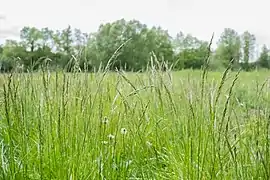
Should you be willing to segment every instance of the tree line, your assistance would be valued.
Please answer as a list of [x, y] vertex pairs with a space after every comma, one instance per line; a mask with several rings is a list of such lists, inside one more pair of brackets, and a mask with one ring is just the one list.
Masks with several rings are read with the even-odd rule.
[[[160, 27], [150, 27], [136, 20], [126, 21], [124, 18], [110, 23], [101, 24], [96, 32], [89, 33], [85, 33], [78, 29], [72, 29], [70, 25], [66, 29], [53, 31], [48, 28], [25, 27], [20, 30], [20, 41], [8, 40], [0, 47], [0, 68], [1, 72], [8, 72], [17, 69], [24, 71], [37, 70], [46, 62], [47, 66], [52, 70], [63, 69], [70, 71], [74, 68], [83, 69], [89, 71], [94, 71], [100, 68], [104, 68], [110, 61], [110, 70], [123, 69], [127, 71], [137, 71], [144, 70], [148, 67], [153, 55], [157, 61], [162, 62], [166, 67], [174, 70], [178, 70], [190, 68], [195, 69], [200, 69], [204, 63], [208, 50], [209, 42], [197, 38], [189, 34], [185, 34], [180, 31], [175, 37], [171, 37], [168, 32]], [[241, 67], [245, 70], [251, 70], [254, 68], [270, 68], [269, 50], [266, 45], [263, 45], [260, 55], [256, 60], [255, 51], [256, 38], [255, 35], [247, 31], [241, 34], [230, 28], [225, 28], [217, 43], [217, 48], [211, 50], [210, 63], [210, 68], [214, 70], [225, 67], [232, 62], [233, 68], [237, 68]]]

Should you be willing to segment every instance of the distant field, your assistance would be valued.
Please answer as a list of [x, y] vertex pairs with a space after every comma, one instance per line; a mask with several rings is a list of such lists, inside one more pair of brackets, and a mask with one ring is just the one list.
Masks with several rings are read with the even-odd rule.
[[8, 74], [1, 75], [0, 83], [2, 88], [0, 98], [0, 179], [83, 179], [199, 179], [270, 179], [270, 79], [270, 72], [241, 72], [236, 80], [237, 72], [230, 72], [223, 78], [223, 72], [207, 72], [207, 78], [202, 82], [201, 71], [160, 72], [154, 71], [145, 73], [98, 73], [94, 74], [86, 73], [70, 74], [56, 73], [14, 74], [10, 79]]

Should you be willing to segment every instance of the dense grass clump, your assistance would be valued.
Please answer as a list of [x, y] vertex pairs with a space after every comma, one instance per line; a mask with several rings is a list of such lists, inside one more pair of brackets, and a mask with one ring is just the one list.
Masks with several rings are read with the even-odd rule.
[[267, 78], [267, 72], [232, 72], [228, 70], [223, 73], [215, 72], [208, 72], [202, 80], [200, 71], [189, 71], [173, 72], [152, 69], [144, 73], [107, 72], [87, 73], [41, 72], [37, 73], [5, 74], [1, 76], [1, 94], [0, 101], [1, 105], [0, 134], [0, 179], [175, 179], [270, 179], [270, 172], [269, 134], [270, 128], [270, 84]]

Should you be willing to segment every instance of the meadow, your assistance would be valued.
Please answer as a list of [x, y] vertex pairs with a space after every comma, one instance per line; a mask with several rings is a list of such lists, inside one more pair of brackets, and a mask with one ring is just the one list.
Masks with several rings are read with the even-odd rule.
[[34, 73], [24, 73], [2, 74], [0, 81], [1, 86], [0, 105], [0, 179], [67, 179], [71, 180], [79, 179], [178, 179], [270, 179], [270, 154], [269, 150], [270, 128], [270, 89], [269, 72], [265, 71], [243, 72], [233, 72], [229, 70], [222, 72], [208, 72], [196, 70], [186, 70], [175, 72], [152, 69], [144, 73], [118, 72], [105, 72], [89, 73], [77, 72], [71, 73], [42, 71]]

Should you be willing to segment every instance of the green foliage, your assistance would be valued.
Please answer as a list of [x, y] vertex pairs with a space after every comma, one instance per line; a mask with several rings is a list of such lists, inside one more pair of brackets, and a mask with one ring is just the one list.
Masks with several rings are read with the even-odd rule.
[[[18, 44], [17, 42], [9, 39], [3, 47], [2, 55], [1, 60], [1, 71], [4, 72], [8, 72], [12, 70], [17, 64], [24, 64], [26, 58], [29, 58], [28, 53], [25, 49], [25, 48], [22, 44]], [[27, 57], [23, 59], [21, 57]]]
[[71, 26], [68, 26], [67, 28], [63, 30], [60, 36], [60, 43], [61, 47], [63, 50], [63, 52], [69, 55], [73, 53], [73, 49], [72, 45], [73, 41], [72, 36], [72, 31]]
[[242, 58], [243, 63], [243, 67], [246, 71], [247, 70], [249, 69], [249, 65], [250, 59], [251, 61], [254, 56], [255, 41], [256, 41], [255, 35], [252, 34], [247, 31], [246, 31], [242, 34], [241, 41], [242, 39], [243, 58]]
[[161, 72], [156, 69], [143, 73], [106, 72], [88, 73], [79, 73], [51, 72], [44, 68], [44, 72], [30, 73], [15, 73], [10, 76], [0, 75], [2, 89], [0, 115], [1, 119], [0, 124], [0, 179], [57, 179], [61, 180], [72, 179], [184, 179], [251, 179], [270, 179], [269, 115], [270, 101], [268, 82], [269, 72], [241, 72], [240, 74], [228, 71], [223, 73], [209, 72], [204, 80], [205, 84], [201, 86], [201, 71]]
[[1, 56], [3, 52], [3, 48], [1, 44], [0, 46], [0, 54]]
[[[38, 29], [34, 27], [23, 27], [20, 33], [20, 41], [9, 40], [0, 48], [2, 67], [8, 71], [15, 69], [18, 64], [23, 66], [23, 71], [40, 69], [42, 63], [50, 61], [48, 65], [51, 69], [61, 68], [69, 72], [75, 64], [78, 70], [95, 71], [100, 68], [103, 69], [108, 65], [110, 70], [122, 69], [128, 71], [143, 71], [150, 68], [153, 58], [165, 69], [171, 68], [175, 70], [186, 69], [200, 69], [208, 52], [208, 43], [189, 34], [185, 34], [180, 31], [174, 38], [169, 35], [168, 31], [156, 26], [150, 27], [136, 20], [129, 20], [121, 19], [115, 21], [100, 25], [97, 32], [88, 33], [82, 32], [79, 28], [72, 29], [70, 25], [66, 29], [53, 31], [48, 28], [44, 28]], [[227, 67], [232, 59], [233, 61], [233, 69], [237, 69], [241, 67], [245, 70], [250, 70], [257, 66], [258, 62], [253, 63], [254, 47], [256, 39], [254, 35], [247, 31], [240, 35], [233, 29], [225, 28], [219, 40], [217, 49], [214, 50], [214, 54], [210, 54], [211, 59], [210, 66], [212, 70], [222, 69]], [[261, 63], [261, 66], [267, 67], [267, 63]]]
[[236, 67], [239, 63], [241, 57], [241, 53], [240, 49], [241, 47], [241, 43], [240, 38], [238, 34], [235, 30], [229, 28], [225, 28], [223, 33], [222, 33], [220, 38], [218, 42], [218, 46], [216, 50], [215, 56], [217, 60], [221, 61], [226, 68], [233, 59], [234, 66]]
[[[90, 50], [90, 56], [96, 58], [93, 61], [93, 65], [99, 64], [101, 62], [105, 66], [114, 53], [114, 55], [112, 64], [111, 69], [120, 69], [122, 68], [128, 71], [137, 71], [142, 69], [146, 67], [150, 59], [150, 53], [153, 51], [159, 61], [163, 59], [168, 62], [172, 63], [174, 59], [173, 58], [174, 52], [171, 44], [171, 40], [167, 32], [159, 28], [154, 28], [150, 29], [144, 24], [139, 23], [141, 22], [134, 20], [126, 21], [123, 19], [117, 21], [103, 25], [101, 25], [97, 33], [92, 35], [89, 40], [88, 47]], [[115, 55], [115, 52], [120, 46], [121, 48]]]
[[263, 45], [261, 53], [258, 61], [260, 66], [264, 68], [270, 69], [270, 59], [269, 52], [270, 52], [266, 45]]
[[184, 46], [185, 48], [178, 53], [177, 57], [180, 63], [179, 64], [180, 68], [186, 68], [199, 69], [203, 66], [208, 50], [208, 45], [207, 43], [202, 41], [198, 41], [197, 39], [192, 37], [193, 36], [188, 35], [187, 38], [189, 38], [189, 40], [185, 39], [183, 42], [182, 48]]

